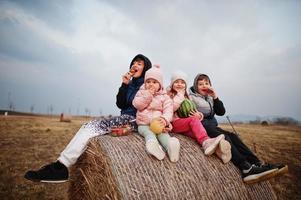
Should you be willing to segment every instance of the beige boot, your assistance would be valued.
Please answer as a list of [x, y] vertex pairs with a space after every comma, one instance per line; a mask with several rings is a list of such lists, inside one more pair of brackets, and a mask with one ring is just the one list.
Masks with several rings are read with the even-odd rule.
[[155, 157], [159, 160], [163, 160], [165, 156], [165, 153], [162, 148], [158, 141], [157, 141], [153, 139], [149, 139], [146, 143], [146, 148], [147, 152]]
[[224, 139], [224, 135], [222, 135], [224, 134], [220, 135], [214, 138], [209, 138], [205, 140], [202, 144], [202, 145], [204, 152], [205, 155], [212, 155], [216, 150], [221, 140]]
[[167, 152], [169, 156], [171, 162], [177, 162], [179, 160], [180, 144], [179, 140], [177, 138], [173, 137], [171, 137], [168, 142], [168, 147]]
[[222, 139], [219, 144], [217, 149], [216, 152], [215, 152], [218, 157], [222, 160], [224, 164], [228, 163], [231, 159], [232, 157], [231, 150], [231, 146], [229, 142], [224, 139]]

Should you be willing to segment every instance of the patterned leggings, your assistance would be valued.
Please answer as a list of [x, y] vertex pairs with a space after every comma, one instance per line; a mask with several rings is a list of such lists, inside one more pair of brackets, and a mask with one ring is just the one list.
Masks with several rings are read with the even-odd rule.
[[84, 125], [84, 128], [89, 130], [100, 135], [103, 135], [108, 133], [111, 132], [111, 128], [115, 126], [117, 126], [130, 125], [133, 130], [137, 132], [137, 125], [135, 121], [135, 117], [134, 117], [130, 115], [120, 115], [122, 116], [118, 116], [107, 119], [100, 119], [102, 120], [96, 119], [91, 121]]
[[67, 167], [69, 167], [76, 163], [77, 159], [80, 157], [87, 147], [87, 145], [90, 139], [94, 137], [106, 134], [110, 132], [113, 126], [118, 126], [129, 125], [134, 129], [132, 130], [137, 131], [137, 125], [135, 121], [135, 117], [128, 115], [120, 115], [122, 116], [113, 117], [109, 119], [103, 119], [93, 120], [82, 126], [71, 140], [64, 150], [61, 153], [58, 159], [61, 163], [62, 163]]

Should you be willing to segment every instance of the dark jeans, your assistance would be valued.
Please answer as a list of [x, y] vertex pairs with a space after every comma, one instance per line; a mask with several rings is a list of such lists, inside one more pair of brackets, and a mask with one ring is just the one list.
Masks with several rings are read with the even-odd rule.
[[222, 129], [216, 126], [212, 125], [203, 125], [206, 130], [209, 137], [214, 138], [212, 137], [217, 137], [218, 135], [223, 134], [225, 135], [225, 139], [231, 144], [231, 149], [232, 157], [231, 161], [235, 164], [234, 165], [240, 168], [242, 162], [248, 161], [250, 164], [254, 164], [260, 162], [260, 161], [257, 157], [242, 141], [236, 134]]

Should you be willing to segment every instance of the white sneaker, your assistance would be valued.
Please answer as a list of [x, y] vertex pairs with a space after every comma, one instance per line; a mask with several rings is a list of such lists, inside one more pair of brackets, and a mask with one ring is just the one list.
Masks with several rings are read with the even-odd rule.
[[161, 146], [158, 142], [158, 141], [151, 139], [146, 142], [146, 148], [147, 152], [155, 157], [159, 160], [163, 160], [165, 156], [165, 152], [163, 150]]
[[232, 157], [231, 150], [231, 146], [229, 142], [224, 139], [222, 139], [219, 144], [217, 150], [216, 148], [216, 152], [215, 152], [218, 157], [222, 160], [224, 164], [228, 163], [231, 159]]
[[224, 135], [222, 134], [214, 138], [210, 138], [206, 140], [202, 143], [202, 146], [204, 150], [204, 154], [207, 155], [212, 155], [216, 150], [218, 146], [218, 145], [223, 138], [224, 140]]
[[168, 142], [168, 147], [167, 152], [169, 156], [170, 161], [173, 162], [177, 162], [179, 160], [180, 144], [179, 140], [177, 138], [173, 137], [171, 137]]

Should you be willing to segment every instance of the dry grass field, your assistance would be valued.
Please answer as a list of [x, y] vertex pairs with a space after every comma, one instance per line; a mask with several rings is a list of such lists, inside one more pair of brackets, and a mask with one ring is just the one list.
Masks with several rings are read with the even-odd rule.
[[79, 119], [73, 119], [71, 123], [67, 123], [59, 122], [59, 117], [32, 117], [9, 116], [0, 118], [0, 158], [1, 162], [0, 169], [0, 199], [67, 199], [68, 183], [58, 184], [43, 184], [33, 183], [24, 179], [23, 177], [25, 172], [29, 169], [37, 169], [47, 163], [54, 161], [75, 133], [84, 122], [90, 120], [85, 118]]
[[[235, 125], [236, 130], [240, 135], [243, 140], [256, 154], [261, 160], [266, 162], [273, 163], [281, 163], [289, 165], [289, 173], [283, 176], [274, 178], [270, 180], [270, 182], [279, 199], [287, 200], [288, 199], [301, 199], [301, 131], [301, 127], [281, 126], [277, 126], [273, 125], [269, 126], [253, 125]], [[230, 131], [233, 129], [228, 125], [223, 125], [222, 127]]]
[[[60, 123], [58, 117], [42, 117], [0, 116], [0, 123], [0, 199], [67, 199], [68, 183], [58, 184], [45, 184], [33, 183], [24, 179], [23, 176], [28, 169], [36, 169], [45, 164], [55, 160], [74, 134], [83, 123], [90, 120], [86, 118], [74, 118], [71, 123]], [[253, 149], [262, 160], [273, 163], [285, 163], [289, 165], [290, 173], [270, 181], [279, 199], [301, 199], [301, 127], [269, 126], [246, 125], [240, 124], [235, 126], [236, 130], [240, 133], [240, 137]], [[227, 125], [221, 125], [224, 129], [231, 130], [231, 127]]]

